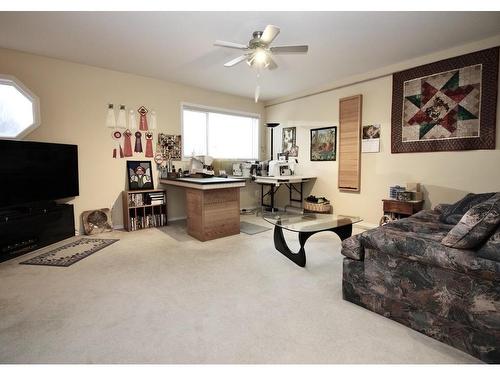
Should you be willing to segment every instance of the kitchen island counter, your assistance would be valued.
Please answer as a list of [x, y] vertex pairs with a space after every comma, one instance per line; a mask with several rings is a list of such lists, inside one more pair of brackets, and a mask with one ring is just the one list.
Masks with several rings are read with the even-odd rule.
[[166, 179], [160, 179], [160, 184], [180, 187], [185, 189], [186, 198], [187, 230], [188, 234], [196, 238], [201, 241], [205, 241], [241, 233], [240, 232], [240, 188], [245, 187], [245, 181], [241, 179], [212, 177], [206, 178], [188, 178]]

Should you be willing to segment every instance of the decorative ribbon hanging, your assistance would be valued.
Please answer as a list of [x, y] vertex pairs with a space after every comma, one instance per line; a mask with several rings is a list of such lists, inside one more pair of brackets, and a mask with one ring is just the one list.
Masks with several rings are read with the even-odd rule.
[[135, 132], [135, 139], [136, 137], [135, 143], [135, 147], [134, 151], [137, 153], [141, 153], [143, 152], [141, 140], [142, 133], [140, 131], [136, 131], [138, 132]]
[[139, 130], [143, 131], [147, 131], [148, 129], [147, 115], [148, 111], [144, 106], [140, 106], [142, 107], [139, 107], [138, 112], [140, 115]]
[[152, 143], [153, 137], [153, 133], [149, 131], [145, 133], [146, 143], [146, 149], [145, 156], [150, 158], [154, 156], [153, 151], [153, 147]]
[[118, 117], [116, 121], [116, 127], [119, 128], [123, 129], [127, 128], [126, 123], [126, 109], [125, 105], [121, 104], [119, 108]]
[[123, 150], [121, 145], [120, 140], [122, 136], [121, 132], [117, 130], [112, 133], [112, 137], [116, 142], [116, 148], [114, 148], [113, 153], [113, 158], [117, 158], [117, 150], [119, 150], [120, 159], [121, 158], [125, 157], [124, 156]]
[[128, 129], [133, 130], [137, 129], [136, 116], [134, 110], [131, 109], [129, 112], [129, 118]]
[[163, 155], [159, 152], [157, 152], [154, 157], [154, 160], [157, 165], [161, 165], [163, 163], [164, 159]]
[[108, 104], [108, 109], [106, 119], [106, 127], [111, 128], [115, 128], [116, 126], [116, 119], [115, 115], [114, 106], [113, 104]]
[[156, 130], [157, 128], [157, 118], [156, 113], [153, 109], [150, 114], [150, 120], [151, 122], [149, 128], [151, 130]]
[[125, 157], [129, 157], [133, 156], [131, 140], [132, 134], [130, 130], [128, 129], [127, 129], [123, 132], [124, 142], [124, 148], [123, 146], [124, 155]]

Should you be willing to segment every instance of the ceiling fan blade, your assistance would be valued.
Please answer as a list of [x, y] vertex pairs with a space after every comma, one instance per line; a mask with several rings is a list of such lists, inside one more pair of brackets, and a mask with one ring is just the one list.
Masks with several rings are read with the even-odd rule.
[[244, 50], [248, 48], [247, 46], [242, 44], [232, 42], [217, 40], [214, 43], [215, 46], [217, 46], [235, 49]]
[[277, 37], [280, 32], [280, 28], [276, 26], [272, 25], [267, 25], [260, 39], [263, 43], [270, 44]]
[[273, 70], [277, 68], [278, 66], [274, 60], [270, 57], [268, 58], [269, 63], [267, 67], [269, 70]]
[[298, 53], [296, 54], [303, 53], [307, 53], [308, 51], [308, 46], [306, 45], [296, 45], [294, 46], [281, 46], [271, 47], [270, 50], [273, 54], [293, 54]]
[[246, 55], [242, 55], [224, 64], [225, 67], [231, 67], [236, 65], [247, 59], [247, 57]]

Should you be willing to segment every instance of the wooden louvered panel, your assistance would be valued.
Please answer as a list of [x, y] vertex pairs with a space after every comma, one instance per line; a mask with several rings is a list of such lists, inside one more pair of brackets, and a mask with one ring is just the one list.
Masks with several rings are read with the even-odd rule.
[[361, 151], [361, 122], [362, 100], [362, 94], [354, 96], [340, 99], [339, 104], [339, 163], [338, 186], [340, 190], [349, 191], [360, 191], [360, 173]]

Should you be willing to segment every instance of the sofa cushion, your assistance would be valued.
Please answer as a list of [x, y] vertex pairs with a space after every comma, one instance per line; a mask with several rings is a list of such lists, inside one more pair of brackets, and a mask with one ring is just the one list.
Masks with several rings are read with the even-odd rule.
[[457, 225], [451, 229], [449, 233], [443, 238], [442, 243], [446, 246], [462, 249], [472, 249], [477, 247], [487, 241], [496, 228], [500, 223], [500, 192], [489, 199], [472, 207], [461, 219]]
[[441, 208], [441, 212], [439, 220], [445, 223], [450, 224], [456, 225], [460, 220], [464, 214], [468, 211], [474, 206], [483, 202], [489, 199], [495, 195], [495, 193], [486, 193], [478, 194], [469, 193], [465, 197], [454, 203]]
[[482, 247], [477, 251], [477, 255], [480, 257], [498, 262], [500, 262], [500, 224], [494, 233]]
[[[387, 226], [381, 227], [367, 235], [360, 236], [360, 242], [364, 249], [371, 249], [385, 253], [395, 257], [405, 258], [426, 264], [452, 270], [457, 272], [466, 274], [483, 279], [495, 281], [500, 281], [500, 263], [492, 260], [479, 257], [475, 251], [461, 250], [445, 246], [438, 241], [431, 238], [433, 235], [410, 232], [405, 229]], [[369, 257], [365, 251], [365, 258]]]
[[436, 208], [433, 210], [422, 210], [416, 213], [407, 219], [417, 220], [423, 222], [435, 222], [439, 223], [444, 224], [439, 221], [440, 212], [436, 210]]
[[449, 208], [447, 207], [452, 206], [449, 204], [441, 203], [439, 204], [437, 204], [434, 208], [434, 212], [439, 214], [440, 215], [445, 210]]
[[438, 215], [432, 211], [428, 211], [424, 210], [410, 217], [393, 221], [383, 227], [387, 229], [394, 229], [409, 232], [414, 232], [419, 234], [423, 238], [439, 242], [444, 238], [453, 227], [453, 225], [443, 223], [438, 220]]
[[384, 226], [371, 229], [350, 237], [342, 242], [341, 254], [349, 258], [355, 260], [363, 260], [365, 251], [362, 242], [362, 237], [370, 236], [374, 232], [386, 228], [393, 228], [397, 230], [412, 232], [418, 232], [421, 237], [439, 242], [443, 239], [453, 226], [448, 224], [442, 223], [438, 220], [439, 215], [440, 214], [432, 210], [423, 210], [410, 217], [390, 222]]

